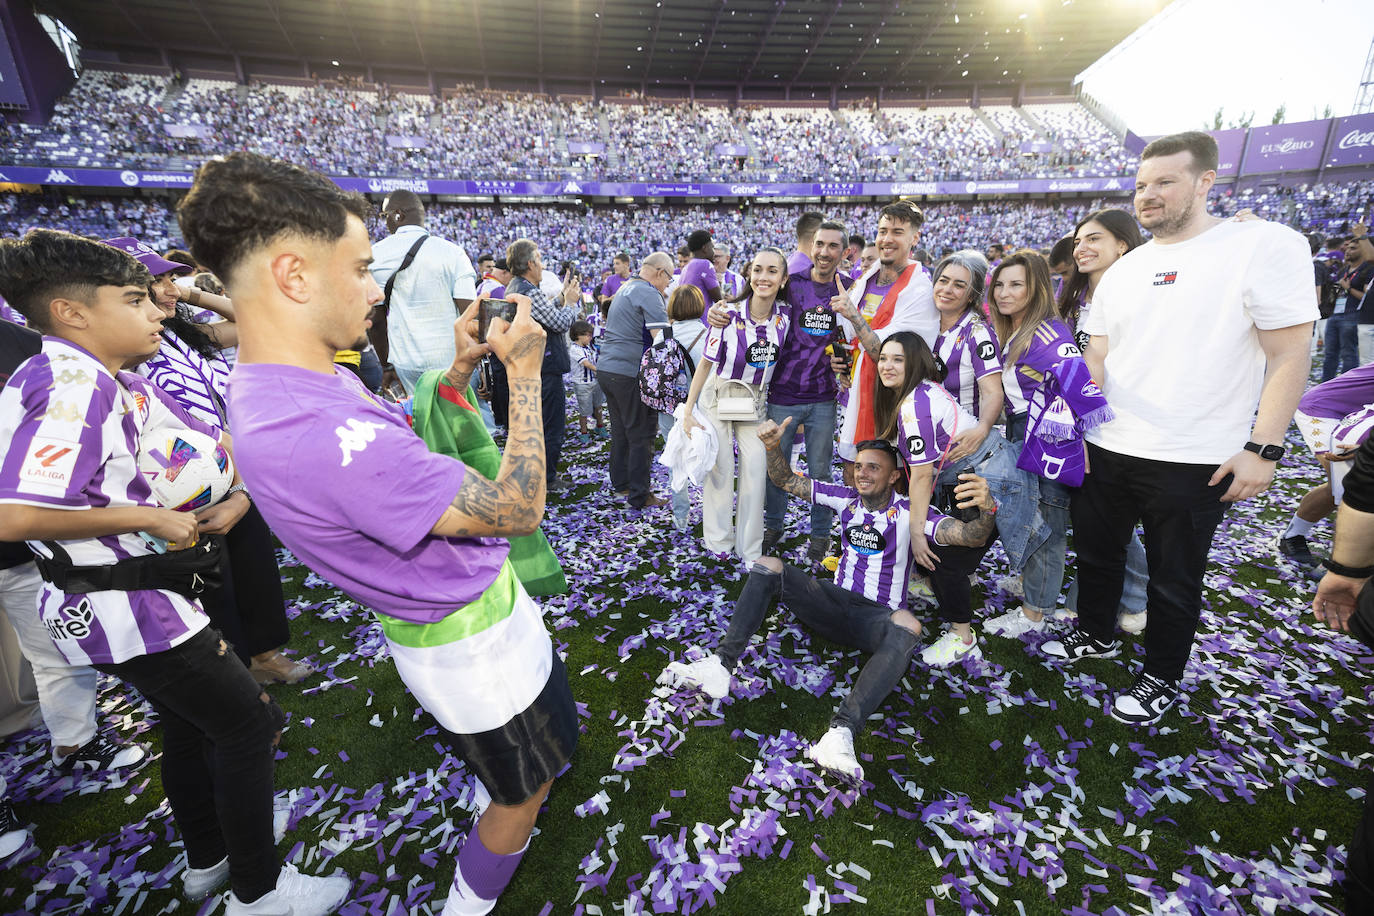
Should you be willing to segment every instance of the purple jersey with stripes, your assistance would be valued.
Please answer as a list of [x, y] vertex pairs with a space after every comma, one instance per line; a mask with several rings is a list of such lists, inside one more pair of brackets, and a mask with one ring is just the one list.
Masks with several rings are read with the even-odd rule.
[[1049, 369], [1062, 358], [1082, 356], [1069, 329], [1059, 319], [1047, 319], [1034, 329], [1029, 347], [1014, 363], [1007, 361], [1005, 349], [1003, 355], [1003, 379], [1007, 413], [1024, 414], [1028, 411], [1028, 400], [1041, 386]]
[[918, 385], [900, 406], [898, 417], [898, 447], [908, 465], [916, 466], [934, 463], [947, 453], [950, 440], [956, 434], [973, 428], [977, 422], [974, 417], [964, 410], [943, 387], [932, 381], [925, 381]]
[[778, 306], [789, 318], [791, 329], [783, 343], [778, 366], [769, 391], [769, 401], [778, 405], [791, 406], [833, 401], [838, 387], [825, 349], [831, 342], [838, 319], [829, 304], [832, 297], [839, 295], [835, 280], [824, 284], [813, 282], [808, 271], [791, 275], [783, 291], [786, 301]]
[[1001, 372], [1002, 368], [999, 350], [993, 329], [970, 309], [950, 330], [940, 333], [933, 348], [937, 363], [946, 371], [944, 386], [958, 401], [960, 406], [975, 417], [979, 415], [980, 395], [977, 381], [985, 376]]
[[[154, 507], [158, 505], [138, 467], [140, 437], [161, 430], [193, 429], [218, 439], [219, 431], [189, 415], [169, 396], [140, 376], [125, 371], [113, 377], [98, 360], [76, 345], [58, 338], [44, 337], [42, 352], [21, 364], [0, 394], [0, 441], [7, 443], [0, 466], [0, 502], [50, 509], [77, 510], [95, 507]], [[112, 591], [68, 595], [45, 581], [39, 593], [38, 613], [59, 651], [71, 664], [116, 663], [174, 648], [209, 624], [198, 603], [171, 590]], [[75, 566], [111, 565], [122, 559], [153, 554], [153, 549], [137, 532], [57, 541]], [[43, 541], [30, 541], [31, 549], [49, 559], [54, 553]]]
[[703, 359], [713, 363], [715, 374], [725, 380], [737, 380], [753, 385], [768, 385], [777, 366], [782, 346], [788, 335], [790, 322], [781, 309], [776, 306], [770, 317], [761, 322], [756, 322], [747, 315], [748, 303], [742, 303], [726, 311], [728, 323], [724, 328], [710, 327], [703, 351]]
[[[834, 581], [840, 587], [897, 610], [906, 608], [910, 573], [913, 562], [910, 547], [909, 500], [893, 490], [888, 505], [878, 510], [868, 510], [855, 489], [841, 485], [812, 481], [812, 502], [832, 508], [839, 513], [842, 549]], [[947, 517], [933, 508], [928, 509], [924, 531], [927, 539], [933, 541], [936, 528]]]

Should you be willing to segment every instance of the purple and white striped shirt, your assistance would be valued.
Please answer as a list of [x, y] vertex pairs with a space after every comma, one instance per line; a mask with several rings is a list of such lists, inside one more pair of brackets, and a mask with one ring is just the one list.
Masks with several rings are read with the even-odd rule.
[[761, 322], [755, 322], [748, 314], [748, 303], [740, 303], [727, 311], [728, 324], [723, 328], [711, 327], [703, 350], [703, 359], [713, 363], [715, 374], [723, 380], [735, 380], [758, 386], [767, 385], [772, 378], [783, 343], [787, 337], [790, 323], [787, 317], [776, 305], [771, 316]]
[[908, 465], [915, 466], [933, 463], [945, 455], [951, 438], [959, 432], [965, 432], [977, 425], [977, 421], [955, 401], [952, 395], [934, 381], [925, 381], [918, 385], [900, 406], [898, 417], [898, 447]]
[[227, 422], [227, 385], [229, 370], [223, 360], [217, 357], [207, 359], [172, 332], [163, 330], [161, 349], [151, 358], [137, 367], [136, 371], [174, 399], [189, 413], [204, 423], [217, 429], [225, 429]]
[[[842, 535], [842, 551], [834, 582], [840, 587], [897, 610], [906, 608], [909, 579], [913, 562], [910, 547], [909, 500], [894, 491], [888, 506], [876, 511], [867, 510], [855, 489], [841, 485], [812, 481], [812, 502], [838, 510]], [[933, 542], [937, 526], [947, 517], [930, 507], [923, 532]]]
[[937, 337], [934, 348], [935, 361], [947, 371], [944, 386], [958, 401], [961, 407], [975, 417], [979, 415], [980, 399], [978, 380], [988, 375], [1001, 372], [1002, 368], [998, 345], [993, 329], [970, 308], [954, 326]]
[[[165, 393], [134, 373], [121, 372], [116, 380], [97, 359], [76, 345], [61, 339], [45, 336], [42, 352], [21, 364], [0, 393], [0, 440], [9, 443], [0, 465], [0, 502], [54, 509], [78, 510], [95, 507], [158, 506], [136, 464], [141, 435], [155, 430], [190, 428], [218, 439], [219, 431], [193, 418]], [[72, 664], [116, 663], [166, 650], [182, 643], [210, 622], [197, 602], [168, 590], [110, 591], [67, 595], [45, 581], [39, 593], [39, 614], [60, 653]], [[126, 558], [151, 554], [153, 549], [136, 532], [58, 542], [76, 566], [109, 565]], [[46, 558], [54, 553], [43, 541], [29, 541], [30, 548]]]

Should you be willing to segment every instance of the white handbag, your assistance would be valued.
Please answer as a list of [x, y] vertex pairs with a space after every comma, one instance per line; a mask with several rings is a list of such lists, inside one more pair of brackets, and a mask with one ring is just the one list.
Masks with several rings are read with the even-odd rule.
[[719, 419], [725, 421], [759, 422], [761, 417], [762, 389], [756, 388], [738, 380], [718, 381], [716, 412]]

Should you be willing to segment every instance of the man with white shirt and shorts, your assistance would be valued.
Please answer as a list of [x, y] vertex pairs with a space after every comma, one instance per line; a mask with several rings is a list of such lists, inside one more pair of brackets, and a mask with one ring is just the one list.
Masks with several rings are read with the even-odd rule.
[[1216, 141], [1202, 132], [1188, 132], [1155, 139], [1142, 153], [1135, 194], [1137, 217], [1154, 238], [1121, 258], [1102, 278], [1084, 329], [1091, 339], [1085, 357], [1116, 418], [1087, 433], [1090, 470], [1071, 507], [1081, 589], [1078, 627], [1067, 636], [1042, 645], [1047, 656], [1064, 661], [1112, 657], [1121, 650], [1113, 631], [1123, 585], [1126, 547], [1136, 523], [1141, 521], [1150, 573], [1145, 663], [1133, 687], [1116, 697], [1110, 714], [1126, 724], [1153, 725], [1175, 704], [1199, 620], [1203, 577], [1214, 532], [1229, 503], [1251, 498], [1269, 487], [1309, 371], [1309, 337], [1318, 314], [1306, 239], [1291, 229], [1269, 221], [1225, 221], [1206, 213], [1206, 197], [1215, 180], [1218, 157]]

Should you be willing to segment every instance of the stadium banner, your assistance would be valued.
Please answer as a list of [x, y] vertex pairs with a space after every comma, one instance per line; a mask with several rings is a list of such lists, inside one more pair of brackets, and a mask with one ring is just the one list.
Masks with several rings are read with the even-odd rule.
[[722, 157], [749, 157], [749, 146], [742, 144], [718, 143], [712, 148], [715, 155]]
[[163, 123], [163, 128], [169, 137], [181, 139], [213, 139], [213, 132], [210, 125], [182, 123]]
[[573, 155], [595, 155], [599, 156], [605, 153], [605, 142], [577, 141], [567, 141], [568, 152]]
[[427, 149], [430, 145], [428, 141], [422, 137], [410, 135], [386, 135], [386, 142], [389, 147], [400, 149]]
[[1217, 173], [1218, 177], [1236, 177], [1240, 172], [1240, 166], [1245, 145], [1247, 129], [1242, 128], [1211, 131], [1209, 133], [1216, 141], [1218, 145], [1218, 164]]
[[1374, 162], [1374, 113], [1367, 113], [1338, 119], [1323, 163], [1327, 167], [1335, 167], [1355, 165]]
[[1242, 175], [1298, 170], [1312, 170], [1320, 167], [1327, 134], [1331, 123], [1329, 119], [1251, 128], [1241, 171]]

